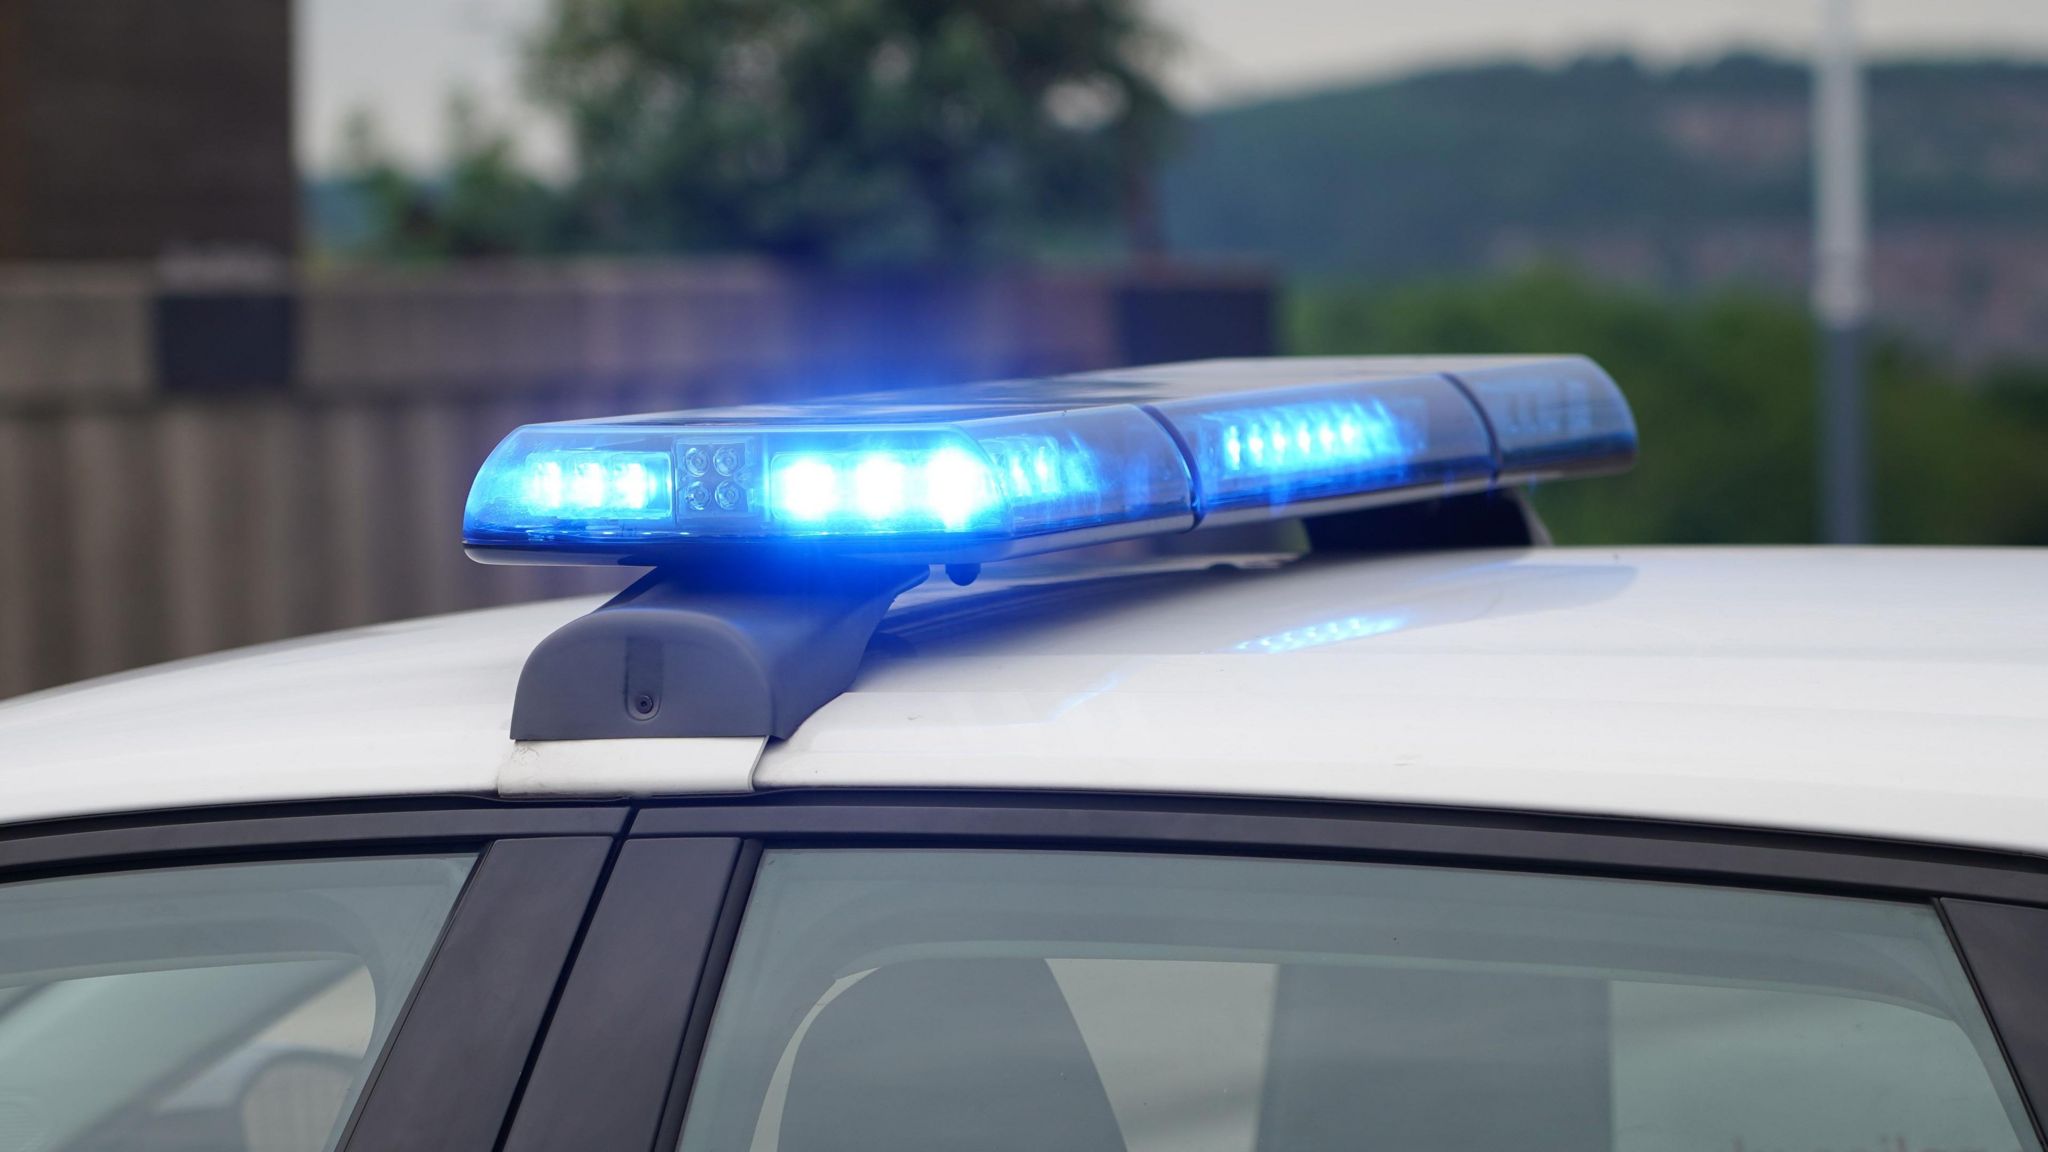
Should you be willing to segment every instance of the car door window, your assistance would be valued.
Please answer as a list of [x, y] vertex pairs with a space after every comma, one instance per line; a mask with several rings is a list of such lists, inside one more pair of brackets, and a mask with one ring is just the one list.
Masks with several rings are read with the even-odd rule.
[[44, 879], [0, 885], [0, 1152], [319, 1152], [332, 1146], [446, 920], [473, 861], [468, 855], [237, 863]]
[[1961, 965], [1929, 906], [1651, 882], [1377, 865], [1198, 857], [1008, 851], [788, 851], [764, 856], [697, 1074], [682, 1138], [683, 1152], [989, 1152], [1290, 1152], [1331, 1149], [1676, 1152], [1901, 1152], [2038, 1149], [2030, 1124]]

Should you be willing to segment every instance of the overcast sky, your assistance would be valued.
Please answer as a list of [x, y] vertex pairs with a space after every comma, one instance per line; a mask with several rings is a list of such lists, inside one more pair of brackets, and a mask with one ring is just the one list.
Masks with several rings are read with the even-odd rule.
[[[1513, 56], [1553, 61], [1588, 51], [1626, 49], [1663, 62], [1710, 56], [1737, 46], [1800, 53], [1811, 40], [1817, 0], [1150, 0], [1155, 11], [1183, 43], [1170, 78], [1177, 95], [1197, 106], [1354, 79], [1396, 74], [1438, 63]], [[302, 165], [326, 169], [338, 154], [339, 126], [349, 109], [369, 108], [402, 158], [425, 165], [441, 153], [443, 110], [450, 90], [465, 86], [515, 132], [529, 161], [558, 170], [565, 151], [560, 129], [521, 100], [519, 80], [521, 42], [551, 0], [298, 0], [298, 139]], [[2048, 59], [2048, 0], [1860, 0], [1863, 37], [1874, 54], [1989, 54]]]

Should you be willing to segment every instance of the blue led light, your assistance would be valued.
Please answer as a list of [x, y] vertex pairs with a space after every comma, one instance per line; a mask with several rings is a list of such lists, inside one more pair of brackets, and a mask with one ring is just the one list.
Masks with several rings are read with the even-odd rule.
[[673, 517], [669, 456], [665, 453], [585, 449], [581, 450], [538, 452], [526, 457], [518, 470], [496, 477], [494, 498], [523, 519], [567, 523], [665, 521]]
[[1263, 477], [1317, 472], [1324, 469], [1404, 465], [1412, 454], [1419, 432], [1404, 425], [1378, 399], [1353, 402], [1293, 405], [1205, 414], [1200, 418], [1222, 445], [1221, 461], [1225, 474], [1255, 473]]
[[828, 519], [841, 506], [843, 481], [838, 470], [829, 461], [814, 455], [795, 454], [779, 460], [774, 482], [777, 492], [775, 507], [780, 515], [798, 523], [816, 523]]
[[1268, 515], [1304, 503], [1422, 487], [1490, 483], [1493, 471], [1491, 444], [1480, 416], [1448, 380], [1428, 378], [1270, 389], [1248, 405], [1244, 396], [1207, 397], [1158, 403], [1156, 410], [1179, 434], [1191, 454], [1198, 507], [1204, 520]]
[[966, 447], [948, 444], [926, 451], [877, 448], [845, 453], [796, 452], [774, 456], [769, 470], [768, 501], [770, 519], [787, 526], [792, 533], [958, 531], [999, 528], [1003, 509], [988, 461]]
[[943, 447], [924, 462], [921, 470], [926, 505], [947, 530], [959, 530], [968, 527], [997, 503], [997, 492], [990, 464], [960, 449]]

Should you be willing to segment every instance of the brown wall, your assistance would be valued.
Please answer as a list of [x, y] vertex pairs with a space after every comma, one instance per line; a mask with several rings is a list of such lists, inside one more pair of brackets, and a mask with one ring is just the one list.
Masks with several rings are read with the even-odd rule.
[[909, 383], [1071, 371], [1155, 358], [1270, 352], [1271, 287], [1261, 278], [1230, 274], [1056, 274], [971, 278], [818, 279], [737, 263], [525, 266], [307, 276], [289, 286], [294, 332], [291, 378], [233, 387], [170, 385], [163, 370], [163, 283], [143, 267], [0, 268], [0, 696], [179, 656], [372, 621], [619, 586], [631, 573], [608, 570], [486, 567], [469, 562], [458, 547], [461, 506], [476, 466], [501, 436], [519, 423]]
[[292, 3], [288, 0], [0, 0], [0, 259], [145, 259], [190, 250], [231, 249], [287, 255], [296, 247], [297, 187], [291, 143]]

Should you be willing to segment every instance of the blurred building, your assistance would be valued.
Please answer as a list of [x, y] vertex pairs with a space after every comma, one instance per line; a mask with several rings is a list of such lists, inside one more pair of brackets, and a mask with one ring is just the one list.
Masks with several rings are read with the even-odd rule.
[[291, 149], [293, 4], [287, 0], [0, 0], [0, 260], [148, 260], [179, 253], [290, 254], [296, 247], [297, 178]]

